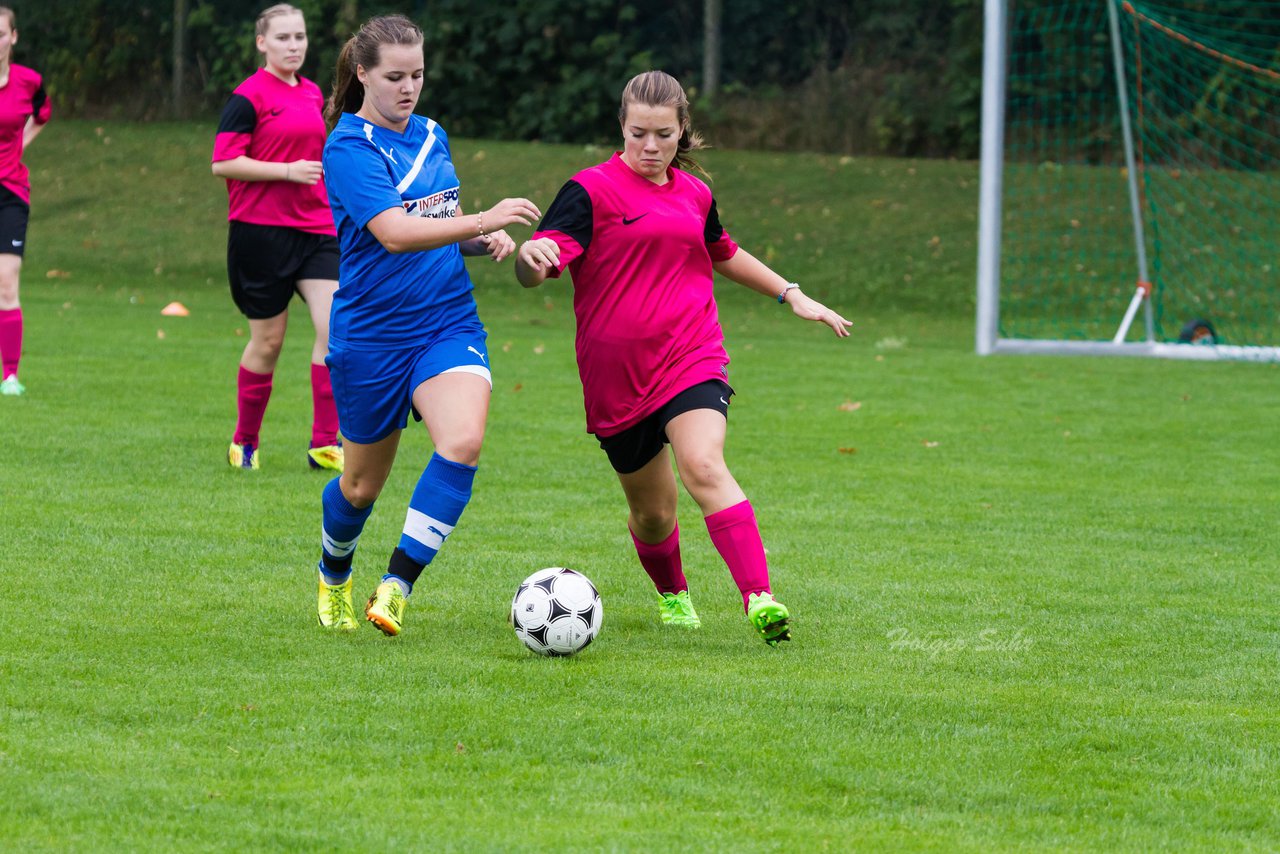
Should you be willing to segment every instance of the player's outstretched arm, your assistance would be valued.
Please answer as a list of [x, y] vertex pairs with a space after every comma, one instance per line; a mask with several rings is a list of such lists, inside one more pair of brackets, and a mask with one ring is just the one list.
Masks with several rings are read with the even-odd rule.
[[803, 294], [798, 287], [792, 285], [740, 246], [731, 258], [713, 264], [715, 271], [729, 279], [762, 294], [775, 299], [781, 296], [783, 301], [791, 307], [795, 315], [803, 319], [824, 323], [839, 337], [847, 337], [852, 322], [819, 302]]
[[438, 219], [410, 216], [400, 207], [390, 208], [374, 216], [367, 224], [368, 229], [387, 251], [394, 254], [435, 249], [443, 246], [488, 236], [514, 224], [528, 225], [541, 218], [541, 213], [530, 200], [519, 198], [510, 198], [503, 200], [493, 207], [477, 214], [443, 219]]
[[[465, 257], [476, 257], [486, 255], [490, 256], [495, 262], [500, 262], [513, 253], [515, 249], [515, 241], [502, 229], [488, 232], [484, 235], [459, 242], [460, 253]], [[459, 206], [456, 216], [460, 217], [465, 216], [464, 211]]]
[[516, 276], [522, 286], [528, 288], [536, 287], [544, 282], [551, 270], [557, 266], [560, 255], [559, 245], [552, 239], [546, 237], [527, 241], [518, 250], [515, 268]]

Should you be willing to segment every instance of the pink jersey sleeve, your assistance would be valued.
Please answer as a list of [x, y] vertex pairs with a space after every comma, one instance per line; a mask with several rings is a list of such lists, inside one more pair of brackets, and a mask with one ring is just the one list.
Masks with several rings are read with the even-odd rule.
[[584, 187], [577, 180], [570, 180], [562, 188], [549, 208], [533, 237], [538, 238], [544, 237], [552, 239], [560, 249], [559, 261], [554, 271], [547, 273], [552, 278], [558, 278], [569, 265], [584, 254], [591, 241], [593, 230], [593, 213], [591, 199]]
[[574, 238], [562, 232], [555, 230], [541, 230], [534, 233], [531, 239], [548, 238], [553, 240], [559, 248], [560, 253], [557, 265], [547, 273], [549, 278], [559, 278], [563, 272], [571, 263], [582, 255], [584, 250]]

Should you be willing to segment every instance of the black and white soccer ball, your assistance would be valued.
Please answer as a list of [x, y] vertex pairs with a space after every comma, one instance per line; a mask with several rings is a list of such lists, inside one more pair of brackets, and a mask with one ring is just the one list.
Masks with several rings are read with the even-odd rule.
[[521, 583], [512, 602], [511, 621], [517, 635], [528, 648], [540, 654], [552, 656], [568, 656], [580, 651], [593, 641], [601, 628], [603, 611], [600, 597], [594, 585], [582, 574], [572, 569], [553, 567], [536, 571]]

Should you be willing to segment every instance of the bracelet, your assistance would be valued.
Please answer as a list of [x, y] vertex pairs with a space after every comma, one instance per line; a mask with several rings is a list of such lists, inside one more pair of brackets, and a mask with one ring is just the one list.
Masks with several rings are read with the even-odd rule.
[[478, 233], [481, 238], [487, 236], [483, 226], [483, 211], [477, 213], [477, 223]]
[[789, 291], [793, 289], [798, 289], [801, 287], [795, 282], [786, 284], [782, 291], [778, 295], [776, 299], [779, 304], [785, 304], [786, 300], [786, 296]]

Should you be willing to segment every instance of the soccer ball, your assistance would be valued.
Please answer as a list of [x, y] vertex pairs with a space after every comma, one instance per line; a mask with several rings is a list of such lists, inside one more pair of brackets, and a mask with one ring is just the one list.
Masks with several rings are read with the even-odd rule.
[[598, 634], [602, 621], [602, 604], [596, 588], [584, 575], [572, 569], [555, 567], [536, 571], [521, 583], [512, 602], [511, 622], [518, 637], [530, 649], [540, 654], [552, 656], [569, 656], [586, 647]]

